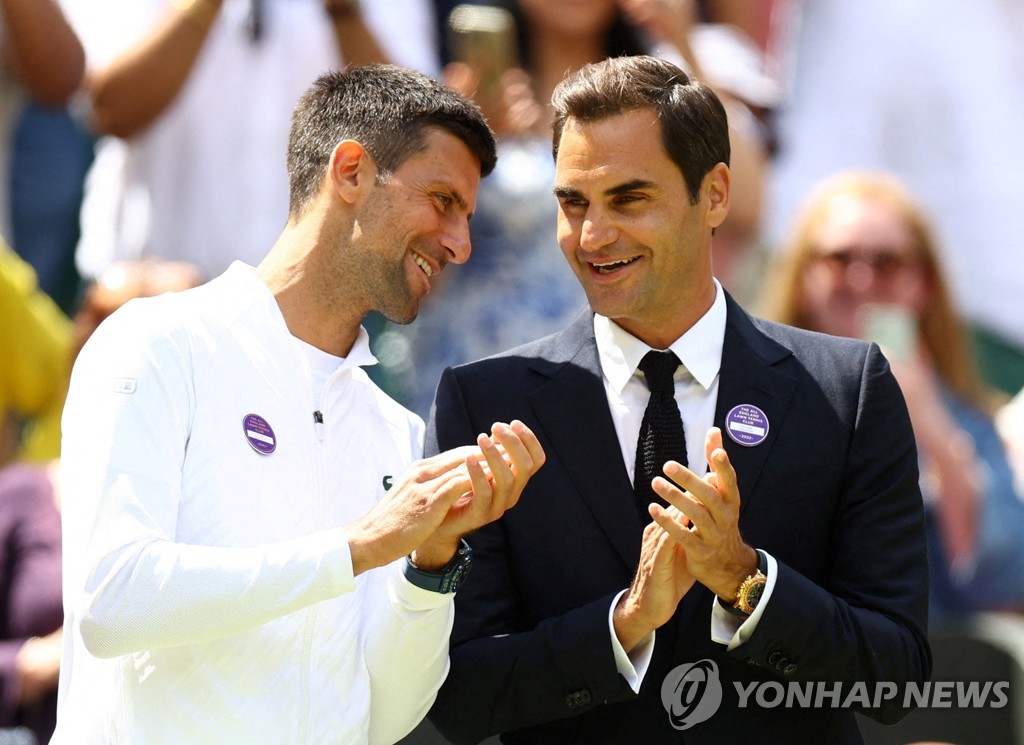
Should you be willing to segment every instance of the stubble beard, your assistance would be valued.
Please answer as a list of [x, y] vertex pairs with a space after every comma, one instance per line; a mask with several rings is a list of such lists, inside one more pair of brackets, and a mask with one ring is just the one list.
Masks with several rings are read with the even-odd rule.
[[378, 275], [379, 285], [376, 294], [378, 300], [376, 310], [391, 322], [401, 325], [407, 325], [413, 322], [418, 314], [420, 300], [415, 295], [411, 288], [407, 274], [407, 267], [408, 247], [396, 264], [390, 264]]

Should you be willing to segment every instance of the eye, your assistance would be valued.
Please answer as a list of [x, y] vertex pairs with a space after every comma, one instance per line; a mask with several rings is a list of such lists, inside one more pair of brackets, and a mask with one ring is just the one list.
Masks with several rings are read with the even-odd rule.
[[441, 206], [445, 209], [449, 207], [454, 203], [454, 199], [450, 195], [442, 193], [435, 193], [435, 197]]
[[640, 202], [644, 200], [643, 196], [636, 194], [623, 194], [615, 197], [614, 202], [616, 205], [623, 206], [628, 206]]
[[585, 199], [578, 197], [562, 197], [558, 200], [563, 209], [584, 208], [589, 204]]

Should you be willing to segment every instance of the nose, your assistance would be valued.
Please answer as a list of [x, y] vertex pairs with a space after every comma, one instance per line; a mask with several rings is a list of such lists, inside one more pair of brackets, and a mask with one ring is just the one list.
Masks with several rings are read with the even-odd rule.
[[845, 281], [850, 288], [858, 292], [865, 292], [871, 289], [877, 278], [877, 272], [871, 262], [862, 258], [858, 258], [853, 261], [846, 267], [845, 274]]
[[447, 261], [458, 264], [464, 263], [469, 259], [471, 252], [471, 245], [468, 218], [459, 218], [452, 221], [442, 240], [442, 245], [445, 250]]
[[590, 209], [584, 219], [582, 225], [580, 237], [580, 246], [585, 251], [595, 251], [613, 243], [617, 240], [617, 228], [597, 210]]

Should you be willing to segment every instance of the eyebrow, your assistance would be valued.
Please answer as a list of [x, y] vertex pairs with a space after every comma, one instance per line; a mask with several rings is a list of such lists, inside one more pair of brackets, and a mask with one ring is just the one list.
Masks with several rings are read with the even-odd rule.
[[604, 192], [606, 196], [616, 196], [633, 191], [656, 188], [656, 184], [652, 181], [641, 179], [633, 179], [617, 186], [611, 187]]
[[450, 186], [445, 188], [451, 197], [459, 206], [463, 210], [467, 212], [467, 222], [471, 221], [474, 214], [469, 208], [468, 203], [460, 191]]
[[581, 196], [581, 192], [579, 190], [569, 187], [556, 186], [553, 191], [554, 195], [559, 199], [566, 198], [576, 198]]
[[458, 190], [453, 188], [449, 188], [450, 194], [455, 201], [462, 209], [467, 211], [469, 210], [467, 201], [463, 196]]
[[[643, 179], [633, 179], [620, 184], [616, 185], [607, 189], [603, 192], [603, 196], [616, 196], [638, 190], [657, 188], [657, 186], [654, 182]], [[582, 193], [577, 189], [565, 186], [556, 186], [554, 190], [554, 195], [558, 198], [577, 198], [582, 197]]]

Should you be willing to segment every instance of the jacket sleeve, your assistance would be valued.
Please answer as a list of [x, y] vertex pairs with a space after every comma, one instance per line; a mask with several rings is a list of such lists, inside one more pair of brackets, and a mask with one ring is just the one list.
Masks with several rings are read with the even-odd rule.
[[181, 473], [194, 403], [190, 350], [184, 334], [159, 330], [159, 322], [146, 313], [125, 314], [133, 308], [131, 302], [109, 319], [92, 337], [76, 363], [63, 421], [62, 457], [65, 606], [89, 653], [104, 659], [143, 650], [206, 642], [245, 631], [315, 603], [351, 591], [355, 583], [344, 529], [329, 529], [297, 539], [260, 546], [240, 548], [185, 544], [175, 540], [177, 517], [181, 501]]
[[[902, 693], [908, 683], [923, 683], [931, 674], [931, 655], [926, 636], [928, 599], [927, 552], [914, 437], [902, 394], [877, 346], [872, 345], [865, 358], [841, 495], [831, 520], [830, 559], [825, 587], [780, 561], [775, 589], [752, 637], [731, 653], [767, 669], [782, 679], [841, 682], [847, 692], [854, 683], [866, 684], [871, 692], [876, 684], [893, 684]], [[863, 714], [891, 724], [907, 713], [900, 694], [865, 709]]]
[[[474, 744], [490, 735], [576, 716], [599, 704], [630, 699], [636, 696], [616, 668], [607, 618], [615, 592], [601, 597], [562, 615], [543, 620], [533, 627], [523, 621], [516, 590], [518, 580], [509, 565], [503, 520], [495, 521], [467, 537], [474, 550], [474, 566], [456, 601], [455, 627], [452, 640], [451, 669], [429, 717], [447, 738], [458, 745]], [[476, 432], [486, 430], [490, 423], [474, 422], [465, 405], [455, 373], [447, 369], [439, 385], [432, 415], [428, 424], [425, 449], [427, 455], [474, 441]]]
[[449, 639], [454, 613], [452, 597], [415, 587], [402, 576], [402, 559], [373, 572], [373, 586], [367, 590], [371, 593], [363, 609], [362, 644], [370, 681], [370, 730], [369, 743], [387, 745], [398, 741], [407, 734], [425, 717], [448, 670]]

